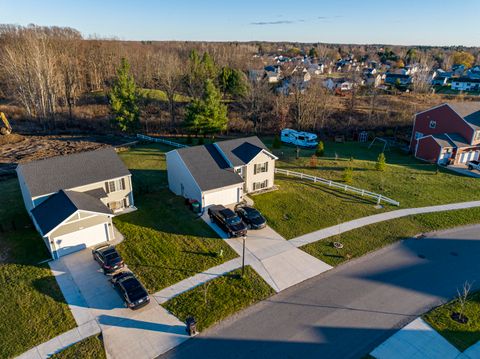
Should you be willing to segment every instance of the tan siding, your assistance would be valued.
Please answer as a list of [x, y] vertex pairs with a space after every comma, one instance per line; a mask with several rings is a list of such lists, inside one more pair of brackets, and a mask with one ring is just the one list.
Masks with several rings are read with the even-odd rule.
[[[275, 160], [263, 152], [260, 152], [246, 167], [246, 173], [244, 178], [246, 185], [246, 193], [253, 192], [253, 183], [258, 182], [262, 182], [268, 179], [268, 187], [272, 187], [274, 184], [274, 176]], [[259, 173], [255, 174], [254, 171], [255, 164], [260, 164], [268, 162], [268, 171], [263, 173]]]
[[70, 233], [89, 227], [99, 224], [104, 223], [111, 223], [111, 219], [107, 215], [103, 215], [97, 214], [92, 217], [81, 220], [71, 223], [66, 222], [49, 234], [49, 238], [53, 238]]

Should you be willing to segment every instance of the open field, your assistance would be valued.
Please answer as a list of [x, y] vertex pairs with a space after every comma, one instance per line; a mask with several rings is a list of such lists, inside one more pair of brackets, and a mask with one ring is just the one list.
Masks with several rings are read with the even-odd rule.
[[135, 195], [135, 204], [139, 209], [135, 212], [123, 215], [114, 219], [114, 223], [125, 237], [124, 241], [117, 247], [128, 265], [140, 278], [150, 292], [154, 292], [166, 287], [204, 270], [236, 257], [234, 251], [222, 240], [198, 217], [185, 206], [183, 198], [175, 196], [167, 189], [165, 157], [163, 151], [171, 149], [164, 146], [155, 144], [145, 144], [121, 153], [121, 157], [132, 171]]
[[0, 357], [7, 358], [20, 354], [34, 346], [50, 339], [76, 326], [75, 322], [52, 273], [47, 264], [38, 264], [41, 260], [49, 259], [50, 255], [39, 235], [34, 229], [24, 208], [17, 179], [0, 181], [0, 191], [2, 195], [2, 200], [0, 204], [0, 276], [0, 300], [2, 304], [0, 308]]
[[[480, 223], [480, 208], [474, 208], [472, 209], [466, 209], [409, 216], [366, 226], [323, 240], [303, 246], [301, 249], [327, 263], [333, 266], [340, 264], [352, 258], [356, 258], [405, 238], [411, 237], [417, 234], [450, 228], [465, 225]], [[344, 247], [338, 250], [332, 246], [335, 241], [342, 243]]]
[[249, 265], [245, 269], [245, 274], [243, 278], [241, 276], [241, 269], [236, 270], [224, 276], [219, 277], [211, 281], [199, 286], [172, 299], [164, 304], [165, 308], [171, 312], [184, 322], [187, 317], [192, 316], [197, 320], [197, 329], [201, 331], [242, 309], [267, 298], [274, 294], [273, 290]]
[[[284, 176], [276, 176], [276, 183], [279, 187], [279, 191], [253, 196], [256, 205], [267, 218], [272, 227], [288, 239], [349, 220], [369, 215], [400, 208], [419, 207], [433, 205], [476, 200], [480, 199], [480, 183], [478, 179], [461, 176], [433, 165], [421, 162], [395, 148], [386, 152], [388, 166], [385, 172], [375, 171], [375, 162], [382, 149], [381, 146], [375, 146], [370, 150], [367, 145], [354, 142], [341, 143], [327, 142], [325, 146], [325, 156], [317, 159], [317, 168], [312, 168], [310, 158], [315, 151], [302, 149], [299, 160], [295, 158], [295, 148], [284, 146], [273, 151], [280, 159], [277, 163], [277, 167], [314, 175], [333, 181], [342, 182], [345, 168], [351, 166], [353, 170], [353, 181], [352, 186], [372, 191], [391, 198], [400, 202], [400, 207], [386, 205], [381, 209], [375, 209], [374, 201], [310, 182]], [[271, 139], [266, 138], [265, 142], [270, 145]]]
[[438, 332], [462, 352], [480, 340], [480, 291], [470, 295], [464, 310], [464, 315], [469, 319], [467, 324], [461, 324], [453, 320], [450, 316], [453, 312], [459, 312], [460, 308], [457, 300], [452, 301], [434, 309], [423, 316], [424, 319]]
[[82, 359], [84, 358], [105, 359], [106, 357], [102, 339], [98, 336], [93, 336], [86, 339], [71, 346], [59, 353], [52, 356], [51, 359]]

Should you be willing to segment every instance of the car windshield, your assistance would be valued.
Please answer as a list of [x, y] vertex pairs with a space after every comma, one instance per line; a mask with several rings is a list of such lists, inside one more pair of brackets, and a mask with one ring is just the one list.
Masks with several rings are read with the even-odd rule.
[[129, 278], [122, 282], [122, 284], [126, 291], [130, 301], [133, 302], [138, 300], [146, 296], [147, 294], [141, 285], [139, 281], [134, 278]]
[[226, 218], [226, 222], [230, 225], [234, 225], [239, 224], [241, 223], [241, 219], [237, 216], [232, 217]]
[[117, 264], [122, 261], [122, 258], [117, 254], [119, 253], [115, 252], [110, 254], [105, 257], [107, 263], [108, 262], [110, 264]]

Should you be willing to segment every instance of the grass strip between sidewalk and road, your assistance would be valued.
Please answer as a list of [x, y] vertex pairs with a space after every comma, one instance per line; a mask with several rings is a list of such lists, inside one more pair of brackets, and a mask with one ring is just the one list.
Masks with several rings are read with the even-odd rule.
[[480, 290], [470, 295], [464, 309], [464, 315], [469, 319], [467, 323], [461, 324], [451, 318], [452, 312], [460, 312], [460, 307], [459, 303], [456, 299], [438, 307], [425, 314], [422, 318], [453, 345], [458, 349], [463, 352], [471, 346], [480, 341]]
[[[415, 215], [414, 215], [373, 224], [308, 244], [300, 248], [311, 255], [333, 266], [338, 265], [350, 259], [356, 258], [405, 238], [411, 237], [417, 234], [467, 225], [480, 223], [480, 208], [472, 208], [466, 209]], [[333, 246], [333, 242], [339, 242], [343, 244], [343, 249], [337, 249]]]
[[241, 269], [236, 270], [203, 284], [176, 297], [162, 305], [182, 321], [185, 321], [187, 317], [192, 316], [197, 320], [197, 329], [200, 331], [209, 327], [231, 315], [239, 311], [271, 296], [276, 292], [249, 266], [245, 266], [245, 276], [241, 278]]

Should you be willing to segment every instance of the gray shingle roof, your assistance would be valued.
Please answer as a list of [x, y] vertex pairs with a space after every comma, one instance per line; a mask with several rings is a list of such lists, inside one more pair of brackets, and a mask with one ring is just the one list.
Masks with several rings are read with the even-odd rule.
[[188, 168], [201, 190], [205, 191], [237, 184], [243, 183], [243, 179], [233, 171], [214, 145], [209, 144], [209, 145], [184, 148], [176, 150]]
[[476, 130], [480, 130], [480, 101], [471, 101], [469, 102], [449, 102], [448, 105], [467, 122]]
[[453, 141], [452, 141], [444, 134], [434, 134], [436, 135], [432, 135], [433, 139], [442, 147], [456, 147]]
[[233, 166], [239, 166], [244, 165], [248, 163], [260, 152], [264, 149], [268, 151], [268, 149], [263, 143], [257, 136], [250, 137], [216, 142], [216, 144], [222, 151], [226, 156]]
[[110, 215], [112, 214], [111, 210], [107, 207], [99, 200], [85, 193], [70, 191], [65, 191], [61, 190], [53, 195], [33, 209], [31, 212], [42, 233], [46, 234], [55, 228], [73, 214], [79, 210], [81, 210]]
[[56, 192], [63, 189], [69, 189], [97, 182], [105, 181], [113, 178], [122, 177], [130, 174], [130, 173], [113, 148], [106, 148], [97, 150], [49, 158], [43, 160], [35, 161], [19, 165], [17, 171], [22, 173], [31, 195], [34, 197]]
[[448, 136], [455, 145], [456, 147], [461, 148], [465, 147], [469, 147], [471, 146], [465, 138], [459, 134], [455, 133], [447, 133], [446, 135]]

